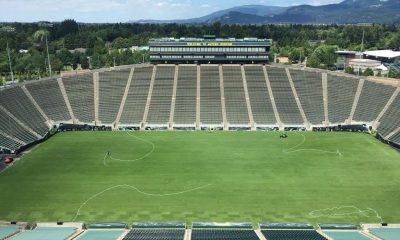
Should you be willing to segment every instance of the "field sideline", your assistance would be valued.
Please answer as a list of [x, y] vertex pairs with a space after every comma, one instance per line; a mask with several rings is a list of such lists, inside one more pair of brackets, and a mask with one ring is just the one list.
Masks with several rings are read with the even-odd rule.
[[228, 221], [273, 222], [309, 222], [376, 223], [382, 221], [392, 223], [400, 223], [400, 154], [367, 134], [349, 133], [288, 133], [289, 139], [279, 139], [279, 132], [73, 132], [58, 134], [39, 146], [0, 175], [0, 220], [24, 221], [84, 221], [88, 222], [105, 221]]

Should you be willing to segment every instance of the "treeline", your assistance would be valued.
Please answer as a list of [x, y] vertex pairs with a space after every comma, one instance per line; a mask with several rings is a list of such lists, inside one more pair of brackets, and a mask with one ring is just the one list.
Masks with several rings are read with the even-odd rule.
[[[361, 43], [364, 31], [364, 50], [385, 49], [400, 50], [400, 25], [380, 25], [364, 26], [342, 25], [223, 25], [216, 23], [209, 25], [150, 24], [80, 24], [73, 20], [66, 20], [60, 23], [54, 23], [52, 27], [42, 27], [35, 23], [15, 23], [6, 25], [16, 28], [14, 32], [0, 32], [0, 73], [7, 81], [10, 77], [6, 48], [7, 42], [11, 52], [11, 60], [14, 67], [15, 75], [21, 80], [48, 76], [47, 64], [46, 37], [48, 42], [52, 69], [56, 72], [66, 69], [76, 69], [79, 65], [82, 69], [107, 67], [115, 65], [133, 64], [148, 60], [148, 51], [137, 51], [133, 52], [128, 49], [133, 46], [146, 46], [150, 38], [163, 37], [202, 37], [208, 34], [212, 34], [224, 38], [232, 37], [236, 38], [253, 37], [273, 39], [274, 43], [271, 49], [271, 59], [275, 53], [280, 56], [287, 56], [291, 62], [296, 62], [307, 57], [309, 66], [329, 69], [333, 69], [336, 61], [335, 50], [339, 49], [354, 50], [361, 50]], [[21, 48], [29, 51], [20, 53]], [[76, 49], [80, 51], [71, 52]]]

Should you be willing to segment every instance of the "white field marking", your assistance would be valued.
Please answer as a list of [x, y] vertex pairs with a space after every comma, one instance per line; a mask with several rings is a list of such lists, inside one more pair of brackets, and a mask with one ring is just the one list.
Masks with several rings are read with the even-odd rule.
[[154, 152], [155, 148], [155, 144], [152, 142], [148, 140], [140, 138], [127, 132], [128, 135], [133, 137], [152, 146], [152, 149], [144, 155], [138, 158], [132, 159], [121, 159], [112, 157], [111, 155], [104, 158], [103, 160], [103, 164], [106, 165], [106, 159], [108, 158], [112, 160], [123, 162], [135, 162], [146, 158], [152, 154]]
[[330, 151], [318, 149], [314, 149], [310, 148], [306, 149], [307, 148], [295, 149], [302, 145], [306, 142], [306, 138], [305, 135], [296, 132], [296, 134], [300, 134], [303, 138], [303, 140], [298, 144], [288, 149], [283, 149], [282, 152], [287, 154], [296, 152], [305, 151], [314, 151], [326, 153], [331, 154], [335, 154], [341, 157], [343, 156], [339, 149], [338, 149], [335, 151]]
[[[309, 214], [312, 218], [328, 217], [347, 216], [358, 215], [358, 214], [362, 215], [366, 217], [375, 217], [380, 220], [381, 224], [383, 222], [382, 218], [375, 209], [369, 208], [369, 207], [364, 210], [362, 210], [354, 206], [341, 206], [339, 207], [335, 207], [316, 210], [311, 211]], [[376, 215], [367, 215], [368, 211]], [[344, 209], [348, 209], [346, 213], [346, 211], [341, 211]]]
[[169, 196], [178, 195], [190, 192], [204, 188], [205, 188], [214, 184], [208, 184], [198, 187], [190, 189], [183, 191], [171, 193], [161, 194], [148, 193], [141, 190], [134, 186], [125, 184], [123, 185], [118, 185], [110, 187], [102, 191], [95, 194], [87, 199], [78, 209], [75, 216], [72, 220], [73, 223], [80, 214], [80, 211], [88, 202], [97, 197], [110, 190], [117, 188], [125, 187], [137, 192], [146, 196], [157, 197], [164, 197]]
[[108, 157], [108, 153], [106, 153], [103, 159], [103, 162], [104, 166], [107, 166], [106, 160]]

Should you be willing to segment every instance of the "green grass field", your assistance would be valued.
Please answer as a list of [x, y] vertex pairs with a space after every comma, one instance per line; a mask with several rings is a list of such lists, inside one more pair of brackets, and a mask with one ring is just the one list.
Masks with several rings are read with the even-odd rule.
[[[84, 221], [88, 222], [103, 221], [196, 221], [307, 222], [312, 223], [325, 222], [376, 223], [381, 221], [380, 216], [385, 222], [400, 223], [400, 154], [367, 134], [347, 133], [289, 133], [288, 139], [279, 139], [279, 133], [249, 132], [134, 132], [72, 132], [58, 134], [35, 149], [0, 175], [0, 220], [35, 221]], [[107, 157], [107, 151], [111, 151], [111, 156]]]

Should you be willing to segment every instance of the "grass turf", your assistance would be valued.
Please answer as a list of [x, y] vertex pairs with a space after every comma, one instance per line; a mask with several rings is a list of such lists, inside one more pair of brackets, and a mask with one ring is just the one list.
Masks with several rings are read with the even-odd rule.
[[[288, 139], [279, 139], [279, 133], [249, 132], [137, 132], [129, 134], [125, 132], [76, 132], [58, 134], [35, 149], [0, 175], [0, 219], [24, 221], [84, 221], [88, 222], [103, 221], [201, 221], [302, 222], [316, 223], [321, 222], [380, 222], [379, 215], [387, 222], [400, 222], [400, 154], [367, 134], [347, 133], [289, 133]], [[123, 162], [105, 158], [107, 151], [111, 151], [111, 157], [120, 159], [131, 160], [147, 156], [139, 161]]]

